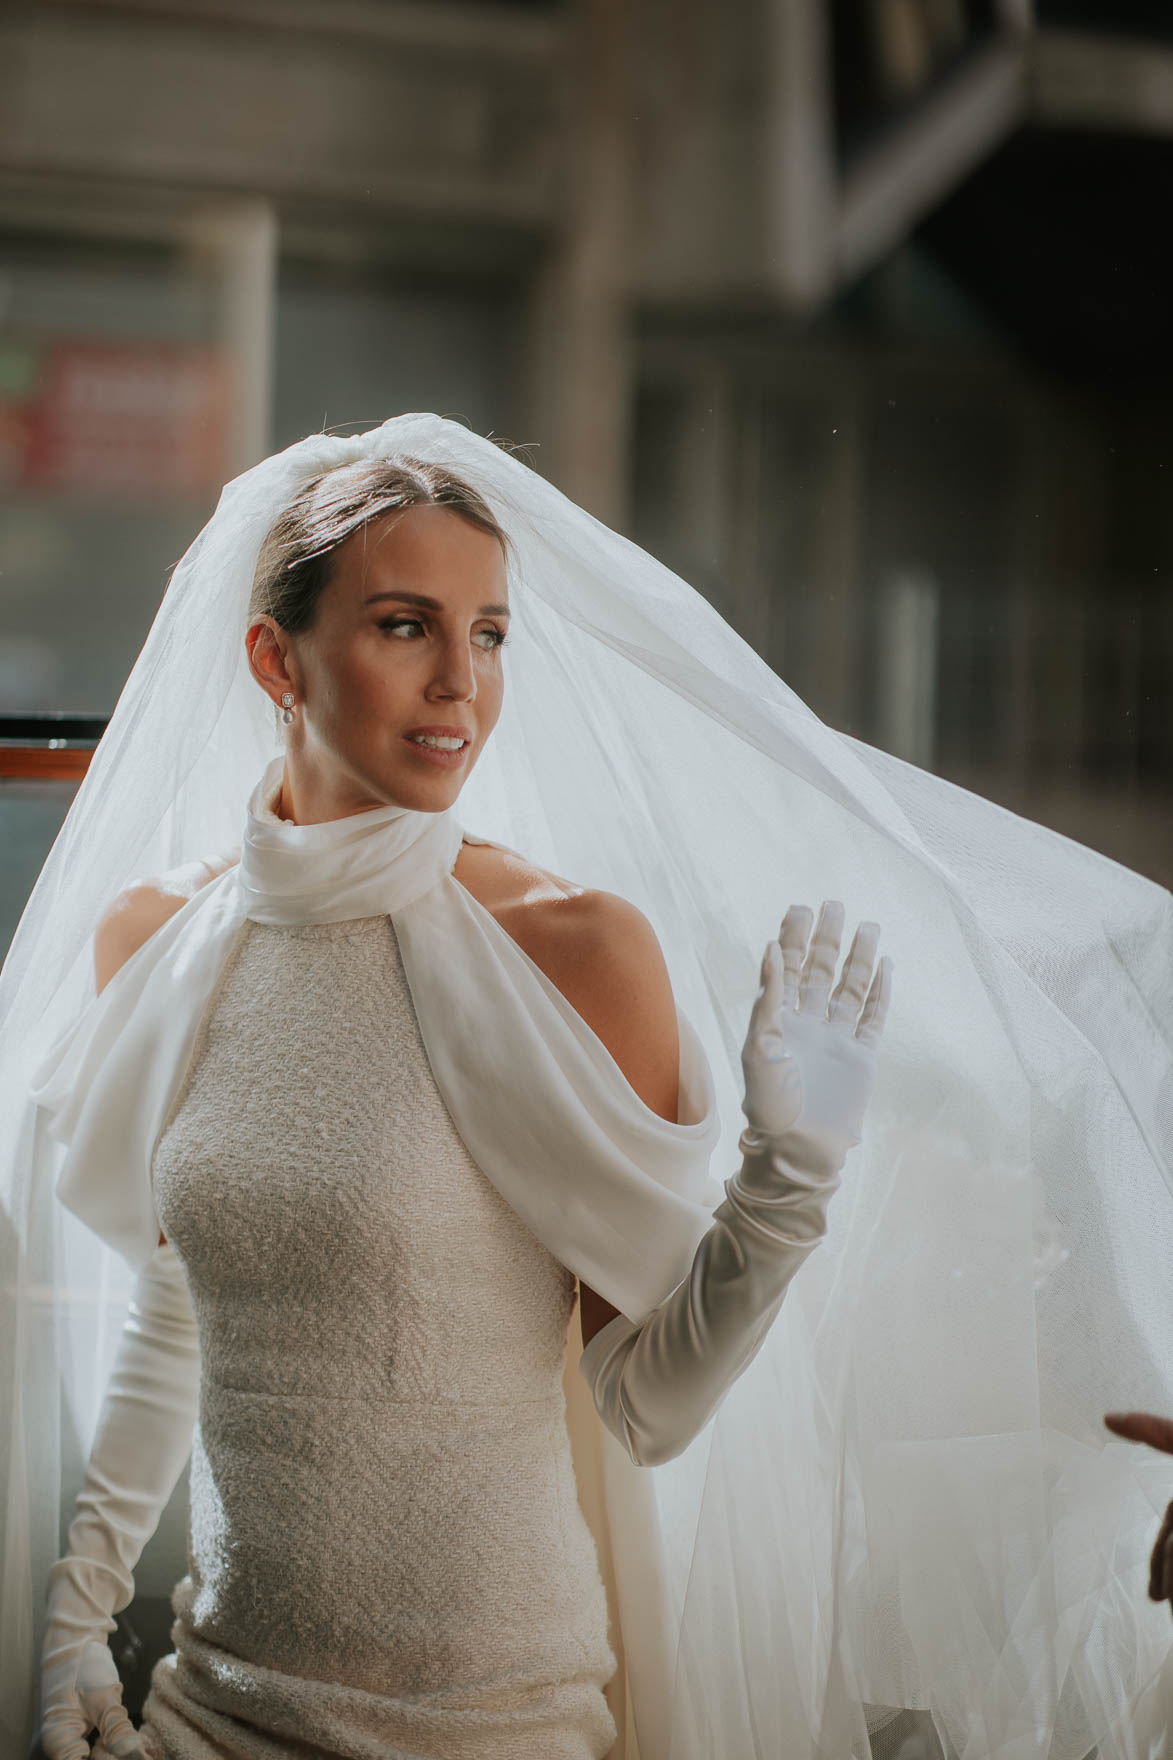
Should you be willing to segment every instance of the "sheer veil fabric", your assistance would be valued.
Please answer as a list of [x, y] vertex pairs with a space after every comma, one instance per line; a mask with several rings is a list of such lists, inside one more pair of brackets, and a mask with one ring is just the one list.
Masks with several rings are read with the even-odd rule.
[[[568, 1419], [584, 1503], [620, 1628], [622, 1760], [771, 1757], [867, 1760], [872, 1738], [902, 1706], [929, 1712], [945, 1752], [974, 1760], [1111, 1760], [1160, 1754], [1173, 1716], [1169, 1609], [1147, 1601], [1148, 1555], [1170, 1489], [1167, 1463], [1104, 1431], [1104, 1411], [1173, 1407], [1173, 897], [1123, 866], [824, 725], [686, 582], [579, 508], [504, 448], [438, 416], [418, 412], [349, 438], [314, 435], [236, 478], [178, 565], [104, 736], [29, 899], [0, 977], [0, 1196], [3, 1200], [0, 1735], [18, 1753], [32, 1736], [45, 1574], [62, 1541], [150, 1221], [150, 1136], [207, 977], [251, 900], [236, 868], [201, 890], [95, 998], [91, 937], [99, 915], [127, 881], [240, 845], [281, 754], [270, 705], [249, 674], [242, 634], [260, 542], [283, 504], [318, 471], [368, 455], [441, 460], [477, 486], [514, 542], [502, 719], [448, 815], [384, 813], [363, 848], [407, 838], [367, 875], [342, 855], [325, 889], [345, 916], [375, 895], [394, 916], [430, 1062], [477, 1161], [551, 1249], [634, 1318], [670, 1292], [738, 1160], [742, 1044], [762, 948], [790, 903], [843, 899], [848, 921], [875, 918], [894, 963], [894, 993], [863, 1140], [849, 1157], [824, 1242], [800, 1271], [762, 1351], [685, 1454], [655, 1470], [636, 1469], [599, 1421], [568, 1363]], [[679, 1004], [685, 1112], [658, 1133], [589, 1029], [449, 872], [463, 824], [561, 874], [632, 898], [657, 928]], [[470, 1060], [477, 1022], [506, 1013], [522, 1067], [546, 1072], [526, 1115], [578, 1118], [573, 1154], [556, 1166], [540, 1134], [526, 1146], [486, 1096], [502, 1075]], [[418, 843], [428, 884], [415, 897], [378, 891]], [[526, 1036], [550, 1021], [558, 1037], [545, 1065]], [[478, 952], [458, 980], [450, 948]]]

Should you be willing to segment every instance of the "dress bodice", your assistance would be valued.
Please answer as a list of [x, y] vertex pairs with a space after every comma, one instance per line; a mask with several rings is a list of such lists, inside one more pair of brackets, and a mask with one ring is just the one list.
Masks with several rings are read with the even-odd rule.
[[508, 1400], [557, 1394], [576, 1279], [533, 1235], [478, 1167], [456, 1130], [426, 1060], [391, 919], [385, 915], [323, 924], [263, 925], [246, 919], [209, 1005], [184, 1083], [156, 1149], [153, 1171], [159, 1219], [186, 1265], [200, 1326], [205, 1372], [240, 1388], [292, 1393], [347, 1390], [408, 1399]]
[[[285, 1732], [329, 1755], [387, 1752], [588, 1760], [608, 1753], [616, 1732], [602, 1689], [616, 1668], [595, 1544], [578, 1501], [562, 1381], [575, 1278], [533, 1234], [475, 1162], [444, 1104], [425, 1050], [390, 915], [315, 924], [243, 924], [213, 988], [151, 1166], [157, 1214], [187, 1273], [199, 1331], [202, 1391], [191, 1465], [189, 1572], [173, 1592], [175, 1655], [156, 1664], [142, 1737], [149, 1760], [252, 1754], [238, 1727]], [[196, 1722], [215, 1746], [188, 1745]]]

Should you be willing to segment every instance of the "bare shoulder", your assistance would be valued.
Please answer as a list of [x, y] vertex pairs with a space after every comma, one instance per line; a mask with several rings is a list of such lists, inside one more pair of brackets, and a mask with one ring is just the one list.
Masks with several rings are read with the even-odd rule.
[[679, 1050], [675, 1000], [667, 967], [653, 924], [634, 903], [612, 892], [581, 886], [495, 846], [464, 846], [454, 873], [551, 980], [602, 1041], [645, 1105], [676, 1121]]
[[[664, 956], [652, 923], [632, 902], [607, 890], [586, 888], [527, 861], [518, 854], [495, 845], [464, 845], [452, 873], [494, 917], [566, 998], [602, 1042], [639, 1098], [653, 1111], [674, 1122], [678, 1117], [679, 1045], [675, 1001]], [[620, 1311], [580, 1279], [580, 1324], [583, 1347]]]
[[675, 1007], [667, 968], [656, 932], [646, 915], [631, 901], [603, 889], [581, 889], [573, 895], [546, 900], [531, 907], [519, 938], [528, 953], [566, 994], [609, 1046], [627, 1037], [628, 1031], [659, 1027], [675, 1039]]
[[[101, 992], [125, 962], [172, 916], [202, 888], [239, 860], [239, 848], [208, 859], [181, 864], [158, 875], [134, 880], [122, 889], [100, 919], [94, 933], [94, 960], [97, 992]], [[160, 1229], [158, 1246], [166, 1245], [165, 1233]]]
[[99, 993], [128, 959], [198, 891], [239, 860], [239, 851], [235, 850], [209, 859], [182, 864], [157, 875], [134, 880], [124, 887], [100, 918], [94, 934], [94, 955], [97, 989]]
[[580, 894], [585, 890], [568, 879], [541, 868], [514, 851], [498, 844], [463, 842], [452, 873], [484, 906], [495, 914], [499, 908]]

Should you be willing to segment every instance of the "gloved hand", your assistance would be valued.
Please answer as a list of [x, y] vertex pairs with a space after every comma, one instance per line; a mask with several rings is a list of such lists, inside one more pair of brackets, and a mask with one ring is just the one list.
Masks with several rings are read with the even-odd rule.
[[600, 1416], [637, 1465], [656, 1465], [675, 1457], [697, 1435], [761, 1347], [796, 1271], [826, 1232], [826, 1210], [849, 1149], [858, 1142], [874, 1082], [876, 1049], [890, 1003], [892, 961], [885, 957], [871, 978], [880, 926], [865, 921], [857, 929], [839, 984], [830, 996], [843, 926], [843, 904], [825, 901], [807, 954], [812, 912], [807, 906], [791, 906], [762, 961], [762, 986], [754, 1003], [742, 1057], [747, 1127], [741, 1134], [742, 1166], [725, 1184], [726, 1198], [713, 1212], [713, 1225], [698, 1245], [689, 1274], [641, 1324], [618, 1314], [591, 1337], [578, 1362]]
[[170, 1242], [159, 1246], [137, 1280], [100, 1416], [64, 1557], [49, 1568], [48, 1619], [41, 1651], [40, 1742], [48, 1760], [90, 1760], [89, 1731], [96, 1726], [100, 1739], [95, 1752], [125, 1760], [143, 1755], [139, 1739], [122, 1705], [120, 1680], [106, 1639], [117, 1628], [113, 1614], [127, 1606], [135, 1593], [132, 1572], [172, 1493], [190, 1453], [199, 1404], [200, 1360], [197, 1329], [183, 1266]]

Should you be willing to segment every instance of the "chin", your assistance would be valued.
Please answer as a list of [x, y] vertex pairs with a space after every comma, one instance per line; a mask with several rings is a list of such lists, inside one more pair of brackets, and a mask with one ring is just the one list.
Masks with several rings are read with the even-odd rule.
[[382, 788], [389, 798], [416, 810], [442, 811], [459, 797], [468, 773], [469, 765], [467, 760], [460, 770], [444, 770], [437, 767], [430, 775], [422, 765], [418, 768], [423, 774], [417, 773], [414, 766], [411, 774], [405, 774], [401, 771], [387, 779]]

